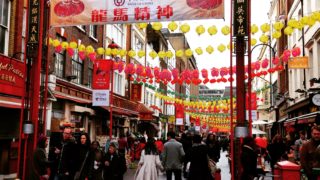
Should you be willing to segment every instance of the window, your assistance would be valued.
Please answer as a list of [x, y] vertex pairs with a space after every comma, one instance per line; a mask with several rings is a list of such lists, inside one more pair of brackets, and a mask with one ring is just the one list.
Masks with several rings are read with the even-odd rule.
[[97, 40], [97, 25], [90, 25], [89, 30], [89, 36]]
[[88, 72], [88, 82], [87, 86], [91, 88], [92, 86], [93, 71], [93, 65], [92, 61], [89, 61]]
[[115, 43], [121, 47], [124, 47], [124, 25], [122, 24], [118, 24], [114, 25], [107, 25], [107, 35], [108, 37], [113, 39]]
[[142, 50], [144, 50], [144, 43], [143, 42], [139, 37], [135, 36], [134, 35], [134, 40], [133, 44], [134, 42], [133, 46], [133, 50], [137, 51]]
[[[63, 78], [64, 76], [64, 72], [65, 64], [66, 56], [65, 51], [61, 51], [60, 53], [55, 53], [55, 75], [58, 77]], [[61, 43], [62, 41], [62, 40], [61, 36], [57, 36], [57, 38]]]
[[0, 2], [0, 53], [5, 54], [7, 54], [8, 48], [6, 45], [8, 44], [9, 34], [9, 16], [10, 10], [9, 5], [9, 0], [3, 0], [1, 1]]
[[72, 80], [74, 82], [78, 84], [82, 84], [83, 68], [83, 62], [79, 57], [77, 49], [75, 49], [75, 52], [72, 58], [72, 75], [75, 76], [76, 76], [76, 78]]
[[114, 92], [120, 95], [122, 95], [123, 83], [123, 76], [120, 74], [116, 72], [114, 72], [114, 81], [113, 85], [114, 83], [113, 87], [114, 85], [113, 89], [114, 87]]

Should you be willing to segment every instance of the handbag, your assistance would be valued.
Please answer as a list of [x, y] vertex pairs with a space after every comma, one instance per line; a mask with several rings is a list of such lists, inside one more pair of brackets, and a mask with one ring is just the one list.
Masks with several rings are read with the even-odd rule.
[[89, 150], [86, 154], [85, 158], [82, 163], [80, 170], [76, 172], [74, 176], [74, 180], [79, 180], [84, 166], [88, 156], [89, 152]]

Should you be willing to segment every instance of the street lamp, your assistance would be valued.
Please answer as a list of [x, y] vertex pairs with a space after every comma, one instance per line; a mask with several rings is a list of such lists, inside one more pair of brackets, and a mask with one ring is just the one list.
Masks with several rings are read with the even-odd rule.
[[[109, 99], [110, 105], [109, 103], [110, 108], [109, 109], [110, 111], [109, 116], [110, 122], [109, 129], [110, 127], [109, 133], [110, 141], [112, 138], [113, 122], [113, 115], [112, 111], [113, 101], [113, 74], [114, 72], [112, 67], [110, 71], [111, 84], [109, 97], [110, 101]], [[108, 46], [108, 48], [113, 49], [118, 49], [121, 47], [117, 45], [113, 40], [113, 38], [111, 42]], [[111, 57], [113, 61], [115, 57], [116, 56], [112, 54]]]

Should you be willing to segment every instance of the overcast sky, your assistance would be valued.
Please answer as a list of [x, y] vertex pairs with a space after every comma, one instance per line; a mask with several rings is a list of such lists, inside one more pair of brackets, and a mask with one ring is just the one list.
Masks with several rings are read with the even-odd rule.
[[[204, 69], [202, 68], [209, 69], [213, 67], [221, 68], [219, 67], [230, 67], [230, 62], [229, 57], [230, 57], [228, 49], [222, 53], [217, 50], [217, 46], [221, 43], [227, 45], [229, 42], [229, 35], [227, 36], [223, 35], [220, 31], [224, 25], [230, 25], [230, 0], [225, 0], [225, 16], [224, 20], [222, 19], [202, 20], [186, 21], [180, 22], [183, 23], [187, 22], [191, 26], [191, 30], [186, 34], [189, 44], [192, 50], [196, 49], [197, 47], [201, 47], [204, 52], [203, 54], [199, 56], [194, 52], [198, 67], [199, 70]], [[251, 18], [252, 24], [257, 24], [260, 28], [260, 25], [264, 23], [269, 22], [268, 17], [268, 13], [270, 6], [270, 0], [252, 0], [252, 14]], [[209, 26], [214, 25], [216, 26], [219, 32], [214, 36], [210, 36], [207, 32], [199, 36], [195, 31], [195, 28], [199, 25], [203, 25], [207, 29]], [[230, 85], [229, 81], [228, 83], [213, 84], [207, 83], [210, 88], [223, 88]], [[256, 58], [260, 51], [258, 46], [253, 52], [252, 61], [256, 61]], [[214, 47], [215, 51], [210, 55], [204, 49], [209, 45]], [[256, 38], [259, 44], [259, 38], [262, 33], [258, 33], [251, 37]], [[232, 63], [235, 64], [235, 62]]]

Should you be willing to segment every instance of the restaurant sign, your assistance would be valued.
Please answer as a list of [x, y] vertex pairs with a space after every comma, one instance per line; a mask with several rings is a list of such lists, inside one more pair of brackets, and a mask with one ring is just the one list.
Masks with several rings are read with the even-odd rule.
[[178, 0], [50, 0], [51, 13], [50, 20], [51, 26], [69, 26], [89, 24], [115, 24], [139, 22], [162, 21], [184, 20], [207, 19], [220, 19], [224, 18], [224, 0], [184, 0], [186, 1]]
[[0, 93], [3, 93], [13, 95], [22, 96], [24, 85], [24, 63], [20, 61], [9, 58], [5, 56], [0, 55]]
[[40, 12], [40, 5], [39, 0], [29, 0], [29, 31], [28, 29], [29, 35], [29, 39], [28, 43], [35, 44], [33, 43], [38, 43], [39, 39], [39, 26], [40, 20], [39, 16]]
[[309, 63], [308, 58], [307, 56], [303, 56], [301, 57], [295, 57], [289, 60], [288, 63], [288, 68], [291, 69], [304, 69], [309, 68]]
[[234, 31], [234, 36], [247, 36], [248, 34], [248, 30], [247, 25], [248, 27], [248, 20], [247, 22], [248, 16], [248, 4], [247, 0], [235, 0], [234, 3], [233, 18], [234, 28], [233, 33]]

